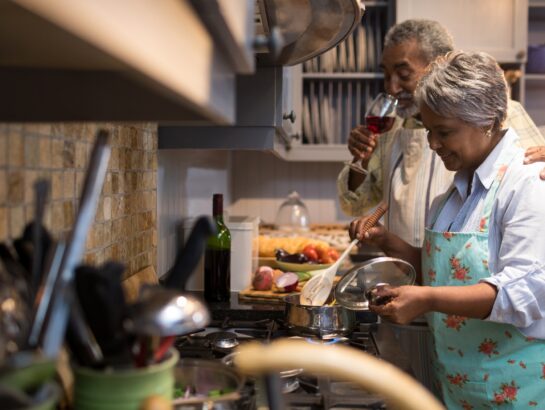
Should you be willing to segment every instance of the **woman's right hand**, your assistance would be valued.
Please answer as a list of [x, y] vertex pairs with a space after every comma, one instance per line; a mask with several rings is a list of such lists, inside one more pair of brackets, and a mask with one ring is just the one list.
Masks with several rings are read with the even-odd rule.
[[430, 311], [431, 309], [429, 293], [431, 288], [422, 286], [403, 286], [399, 287], [385, 287], [378, 289], [375, 294], [376, 299], [381, 298], [387, 302], [383, 304], [370, 304], [369, 307], [371, 311], [381, 316], [382, 318], [394, 323], [405, 325], [409, 323], [416, 318]]
[[354, 158], [362, 161], [362, 165], [366, 168], [368, 164], [369, 160], [377, 145], [377, 141], [376, 141], [378, 134], [373, 134], [365, 125], [360, 125], [351, 130], [348, 141], [348, 149]]
[[382, 224], [378, 223], [374, 226], [366, 230], [365, 225], [370, 216], [365, 216], [359, 218], [352, 221], [349, 227], [349, 235], [352, 240], [357, 239], [362, 243], [370, 244], [382, 248], [383, 244], [385, 243], [388, 232]]

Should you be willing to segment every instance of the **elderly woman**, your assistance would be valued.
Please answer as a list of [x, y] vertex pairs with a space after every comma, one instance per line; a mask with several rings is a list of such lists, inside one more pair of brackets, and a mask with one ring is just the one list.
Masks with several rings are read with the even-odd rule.
[[445, 194], [437, 198], [432, 205], [423, 248], [414, 248], [379, 225], [363, 233], [364, 217], [353, 221], [350, 228], [351, 236], [379, 246], [389, 255], [406, 259], [417, 268], [421, 285], [381, 289], [378, 295], [391, 297], [388, 303], [370, 308], [387, 320], [404, 324], [425, 313], [435, 340], [436, 374], [445, 404], [452, 409], [508, 408], [512, 409], [545, 408], [545, 270], [541, 262], [545, 260], [545, 185], [539, 178], [540, 164], [524, 165], [524, 151], [517, 146], [517, 134], [511, 129], [503, 129], [502, 125], [506, 115], [508, 96], [503, 72], [493, 58], [483, 53], [453, 52], [433, 63], [421, 80], [417, 92], [422, 120], [428, 132], [428, 143], [449, 170], [456, 172], [453, 184]]

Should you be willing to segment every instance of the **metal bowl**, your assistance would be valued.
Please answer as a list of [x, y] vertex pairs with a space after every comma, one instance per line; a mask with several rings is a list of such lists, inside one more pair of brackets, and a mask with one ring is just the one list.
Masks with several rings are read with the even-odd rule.
[[[241, 392], [246, 379], [232, 368], [218, 361], [199, 359], [182, 358], [175, 367], [175, 373], [176, 387], [180, 387], [188, 392], [187, 397], [181, 397], [173, 399], [172, 403], [175, 409], [237, 409], [237, 403], [241, 398]], [[219, 392], [224, 391], [225, 393], [211, 395], [211, 392]]]
[[[303, 369], [299, 368], [297, 369], [293, 369], [281, 371], [279, 374], [280, 376], [282, 387], [282, 393], [290, 393], [296, 390], [299, 386], [299, 382], [297, 376], [303, 372]], [[239, 352], [234, 352], [229, 354], [222, 358], [223, 363], [230, 367], [234, 366], [234, 358]]]

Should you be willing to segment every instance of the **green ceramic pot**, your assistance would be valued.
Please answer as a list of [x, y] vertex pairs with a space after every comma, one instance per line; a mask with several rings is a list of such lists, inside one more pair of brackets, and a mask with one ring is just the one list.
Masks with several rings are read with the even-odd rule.
[[79, 410], [138, 410], [145, 399], [153, 395], [159, 395], [170, 401], [173, 395], [174, 383], [174, 367], [179, 358], [178, 352], [172, 348], [167, 359], [158, 364], [142, 368], [100, 371], [87, 368], [74, 368], [75, 380], [74, 407]]
[[19, 352], [9, 358], [9, 366], [2, 369], [0, 373], [0, 385], [4, 389], [19, 391], [19, 394], [25, 395], [31, 400], [35, 400], [33, 404], [24, 410], [55, 410], [60, 397], [60, 389], [54, 381], [55, 373], [55, 361], [43, 358], [40, 354], [32, 351], [27, 352]]

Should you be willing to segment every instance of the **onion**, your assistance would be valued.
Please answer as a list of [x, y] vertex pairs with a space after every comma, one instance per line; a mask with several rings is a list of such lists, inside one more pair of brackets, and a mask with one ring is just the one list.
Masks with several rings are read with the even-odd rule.
[[287, 272], [277, 278], [275, 284], [277, 288], [281, 291], [286, 292], [291, 292], [296, 290], [298, 284], [299, 278], [298, 280], [298, 275], [292, 272]]
[[268, 266], [260, 266], [256, 271], [253, 277], [252, 285], [255, 290], [270, 290], [272, 286], [273, 280], [273, 269]]

